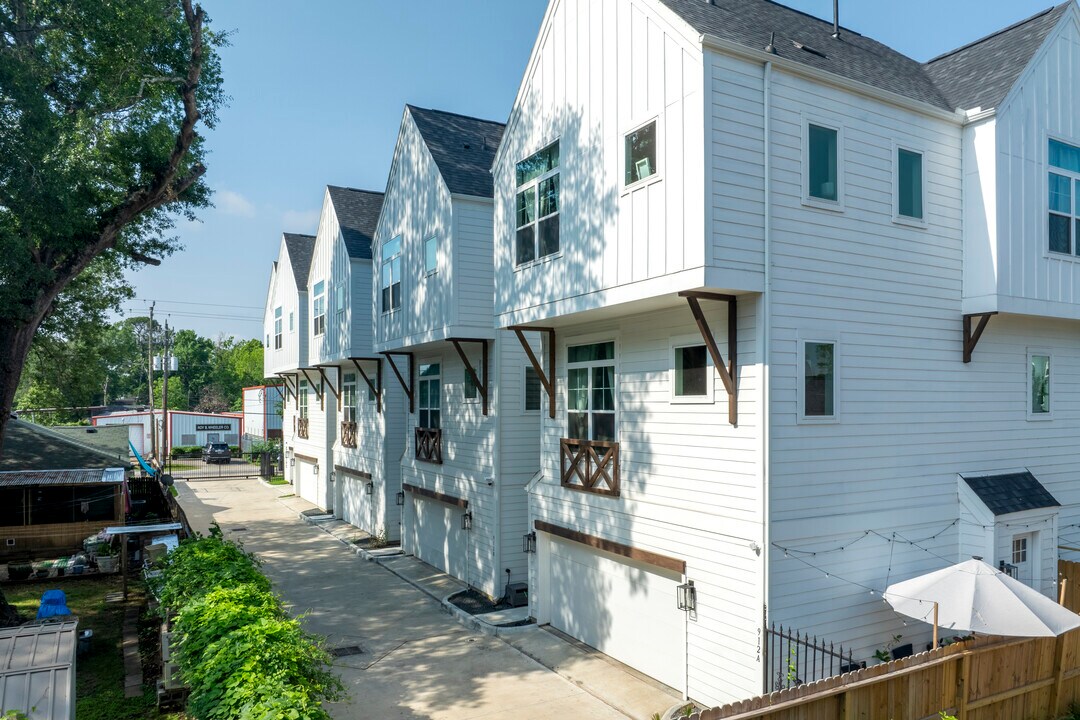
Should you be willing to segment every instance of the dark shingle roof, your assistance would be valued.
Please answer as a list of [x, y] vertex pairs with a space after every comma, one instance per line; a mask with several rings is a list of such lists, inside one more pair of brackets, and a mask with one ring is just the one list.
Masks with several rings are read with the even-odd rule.
[[408, 105], [408, 110], [435, 161], [450, 193], [480, 197], [493, 197], [493, 180], [490, 170], [504, 130], [505, 124], [436, 110], [424, 109]]
[[341, 231], [348, 254], [353, 259], [372, 259], [371, 248], [384, 197], [384, 193], [333, 186], [327, 186], [330, 197]]
[[82, 445], [31, 423], [14, 419], [9, 421], [0, 453], [0, 471], [57, 470], [72, 468], [114, 468], [129, 465], [126, 453], [123, 458], [117, 458], [115, 454]]
[[964, 477], [965, 481], [988, 508], [996, 515], [1001, 515], [1028, 510], [1060, 506], [1060, 504], [1029, 471], [976, 477]]
[[309, 270], [313, 255], [315, 236], [291, 233], [283, 233], [296, 284], [298, 290], [306, 290]]
[[989, 109], [998, 107], [1053, 28], [1069, 8], [1068, 1], [970, 44], [935, 58], [926, 63], [926, 71], [954, 107], [969, 109], [978, 107]]
[[[832, 38], [833, 24], [768, 0], [714, 0], [711, 4], [702, 0], [660, 0], [700, 33], [710, 35], [757, 50], [764, 50], [775, 32], [773, 43], [777, 56], [948, 110], [955, 109], [936, 86], [920, 63], [878, 42], [842, 27], [840, 37]], [[796, 48], [795, 41], [809, 49]]]

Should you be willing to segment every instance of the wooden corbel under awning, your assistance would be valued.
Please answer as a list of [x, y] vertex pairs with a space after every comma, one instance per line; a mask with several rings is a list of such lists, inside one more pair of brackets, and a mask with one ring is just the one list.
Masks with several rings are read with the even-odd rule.
[[[449, 338], [448, 341], [452, 343], [482, 399], [482, 409], [483, 415], [487, 416], [489, 412], [489, 390], [488, 386], [489, 376], [488, 339]], [[482, 354], [481, 361], [481, 370], [479, 376], [460, 343], [474, 343], [480, 345]]]
[[[376, 405], [378, 414], [382, 412], [382, 357], [350, 357], [349, 359], [356, 368], [358, 372], [376, 398]], [[375, 371], [375, 381], [373, 383], [371, 378], [360, 364], [362, 362], [373, 362], [376, 364]]]
[[285, 398], [287, 402], [291, 393], [294, 400], [298, 402], [298, 395], [297, 388], [290, 385], [288, 378], [292, 376], [294, 384], [296, 381], [296, 373], [275, 373], [282, 382], [285, 389]]
[[[554, 419], [556, 414], [556, 404], [554, 378], [556, 364], [555, 349], [555, 328], [518, 326], [511, 326], [506, 329], [514, 331], [542, 385], [548, 397], [549, 417]], [[548, 372], [545, 371], [542, 364], [536, 356], [525, 337], [523, 332], [538, 332], [547, 334], [548, 366]]]
[[317, 398], [320, 402], [320, 408], [325, 410], [324, 397], [324, 391], [321, 386], [322, 380], [320, 376], [320, 383], [316, 383], [308, 374], [309, 369], [310, 370], [318, 372], [319, 368], [297, 368], [302, 373], [312, 387], [316, 394]]
[[[342, 374], [339, 368], [333, 364], [318, 364], [314, 366], [319, 372], [325, 386], [329, 388], [334, 395], [337, 401], [337, 410], [341, 411], [341, 378]], [[338, 378], [339, 386], [335, 388], [333, 381], [328, 378], [325, 371], [325, 367], [333, 367], [338, 369]]]
[[[409, 401], [409, 410], [410, 414], [415, 412], [415, 364], [413, 353], [401, 351], [385, 351], [380, 354], [385, 357], [393, 372], [407, 396]], [[403, 356], [408, 358], [408, 381], [404, 377], [394, 361], [393, 356]]]
[[[972, 354], [980, 339], [989, 321], [990, 317], [997, 314], [997, 312], [981, 313], [967, 314], [963, 315], [963, 363], [970, 363]], [[972, 330], [972, 318], [978, 318], [978, 323], [974, 330]]]
[[[686, 298], [710, 356], [719, 374], [729, 398], [729, 423], [733, 426], [737, 426], [737, 389], [736, 384], [737, 372], [737, 296], [699, 291], [685, 291], [678, 293], [680, 297]], [[725, 366], [714, 336], [701, 308], [699, 300], [726, 302], [728, 306], [728, 339], [729, 363]]]

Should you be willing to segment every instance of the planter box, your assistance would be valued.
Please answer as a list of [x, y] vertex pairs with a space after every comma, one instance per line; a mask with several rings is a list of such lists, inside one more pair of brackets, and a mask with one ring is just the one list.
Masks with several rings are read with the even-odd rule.
[[98, 555], [97, 560], [98, 568], [100, 572], [107, 573], [115, 572], [117, 569], [119, 557], [117, 556], [108, 556]]

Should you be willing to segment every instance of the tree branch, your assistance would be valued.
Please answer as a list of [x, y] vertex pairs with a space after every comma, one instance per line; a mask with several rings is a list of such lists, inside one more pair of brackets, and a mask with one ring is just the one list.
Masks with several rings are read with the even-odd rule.
[[155, 266], [160, 266], [161, 260], [157, 258], [150, 257], [135, 251], [127, 251], [126, 253], [131, 259], [144, 264]]

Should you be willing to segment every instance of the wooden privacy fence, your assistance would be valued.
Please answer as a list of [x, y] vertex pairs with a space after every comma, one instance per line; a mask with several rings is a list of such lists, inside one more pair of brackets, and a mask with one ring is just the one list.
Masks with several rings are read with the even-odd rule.
[[[1072, 704], [1080, 703], [1080, 628], [1056, 638], [1014, 639], [995, 637], [980, 637], [898, 660], [704, 711], [691, 717], [695, 720], [935, 720], [943, 710], [961, 720], [994, 720], [1005, 718], [1048, 720], [1066, 715]], [[1061, 561], [1058, 571], [1065, 580], [1065, 605], [1076, 612], [1080, 598], [1080, 563]]]

